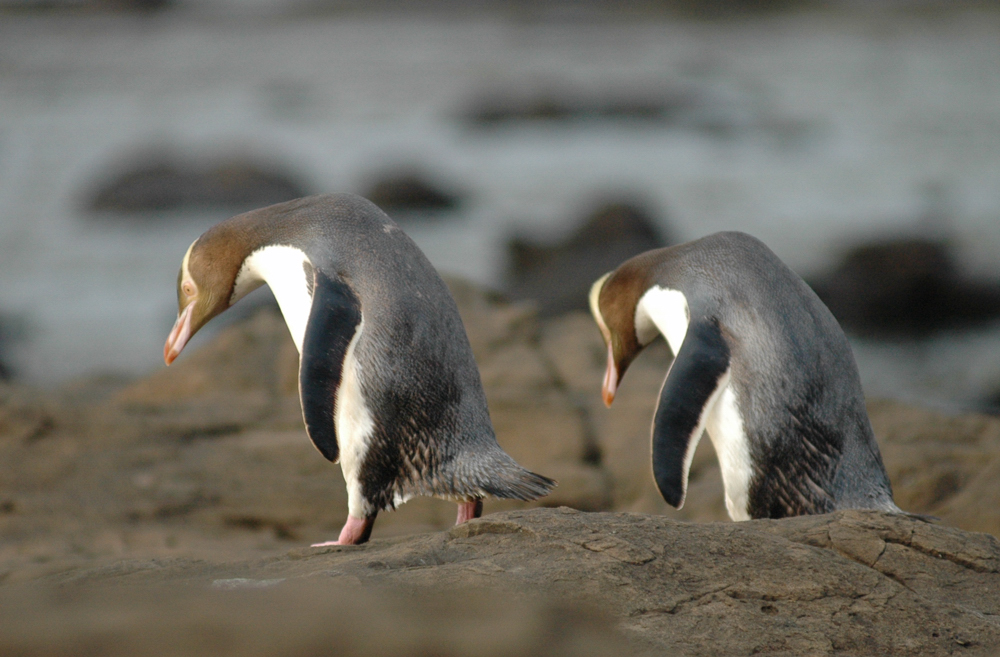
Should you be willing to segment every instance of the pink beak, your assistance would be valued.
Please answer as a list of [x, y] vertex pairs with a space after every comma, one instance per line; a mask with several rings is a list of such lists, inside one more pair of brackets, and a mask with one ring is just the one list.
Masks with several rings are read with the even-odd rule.
[[607, 367], [602, 388], [602, 393], [603, 399], [607, 407], [610, 407], [614, 399], [617, 390], [618, 378], [617, 370], [615, 364], [613, 349], [609, 343], [608, 350], [608, 358]]
[[191, 336], [191, 317], [195, 303], [190, 303], [179, 315], [166, 341], [164, 349], [164, 361], [168, 366], [175, 360], [182, 350]]

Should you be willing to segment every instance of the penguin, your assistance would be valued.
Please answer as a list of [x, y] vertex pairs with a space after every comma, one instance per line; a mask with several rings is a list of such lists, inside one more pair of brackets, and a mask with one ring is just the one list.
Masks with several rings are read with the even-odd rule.
[[649, 251], [631, 258], [593, 284], [589, 297], [591, 311], [607, 346], [607, 366], [602, 388], [604, 403], [610, 407], [627, 368], [640, 351], [661, 334], [675, 355], [659, 394], [651, 427], [653, 477], [665, 501], [679, 509], [684, 503], [692, 458], [703, 431], [708, 433], [720, 463], [728, 514], [733, 520], [779, 518], [849, 509], [873, 509], [899, 513], [868, 416], [858, 372], [849, 343], [835, 318], [808, 285], [759, 240], [741, 232], [722, 232], [680, 245]]
[[414, 496], [433, 496], [458, 502], [457, 524], [481, 515], [484, 496], [530, 500], [546, 495], [556, 482], [520, 467], [497, 443], [480, 377], [456, 304], [437, 272], [412, 240], [373, 203], [348, 193], [305, 197], [234, 216], [207, 230], [184, 254], [177, 282], [179, 314], [163, 348], [166, 365], [171, 364], [198, 329], [262, 284], [270, 285], [300, 356], [299, 391], [306, 432], [320, 454], [342, 467], [348, 494], [348, 518], [337, 540], [316, 546], [367, 542], [379, 510], [392, 510]]

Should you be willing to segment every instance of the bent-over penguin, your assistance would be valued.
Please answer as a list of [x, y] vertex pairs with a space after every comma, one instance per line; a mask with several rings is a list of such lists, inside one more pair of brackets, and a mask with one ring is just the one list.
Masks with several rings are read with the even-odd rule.
[[650, 251], [628, 260], [593, 284], [589, 304], [607, 346], [607, 368], [603, 384], [604, 401], [609, 407], [631, 361], [660, 333], [675, 356], [661, 389], [652, 427], [652, 459], [654, 479], [666, 502], [678, 508], [684, 504], [691, 461], [702, 432], [707, 430], [721, 467], [728, 513], [732, 519], [774, 518], [860, 508], [898, 512], [866, 410], [857, 368], [848, 341], [834, 317], [810, 288], [759, 240], [741, 232], [722, 232], [681, 245]]
[[458, 501], [458, 523], [480, 515], [484, 496], [530, 500], [546, 495], [556, 482], [521, 468], [496, 442], [480, 377], [457, 307], [446, 286], [419, 248], [377, 206], [358, 196], [339, 194], [304, 198], [237, 215], [209, 229], [188, 248], [177, 279], [179, 314], [163, 350], [168, 366], [202, 325], [266, 282], [273, 292], [300, 355], [299, 391], [306, 432], [324, 457], [341, 465], [348, 489], [348, 518], [336, 544], [365, 543], [380, 510], [391, 510], [417, 494]]

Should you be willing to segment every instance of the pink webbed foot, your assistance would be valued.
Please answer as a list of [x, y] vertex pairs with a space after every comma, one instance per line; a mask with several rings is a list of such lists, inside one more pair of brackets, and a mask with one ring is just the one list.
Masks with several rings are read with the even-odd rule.
[[483, 501], [480, 497], [471, 501], [463, 502], [458, 504], [458, 509], [456, 526], [472, 519], [481, 517], [483, 509]]
[[323, 547], [337, 545], [355, 545], [364, 543], [369, 540], [374, 524], [376, 517], [375, 515], [364, 518], [357, 518], [348, 514], [348, 518], [341, 532], [337, 541], [330, 541], [321, 543], [313, 544], [312, 547]]

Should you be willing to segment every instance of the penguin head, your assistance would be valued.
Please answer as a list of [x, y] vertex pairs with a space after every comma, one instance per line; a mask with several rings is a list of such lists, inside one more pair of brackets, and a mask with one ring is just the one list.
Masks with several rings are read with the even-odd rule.
[[210, 320], [230, 307], [239, 298], [234, 293], [237, 276], [245, 257], [240, 249], [234, 249], [232, 242], [214, 229], [205, 233], [190, 246], [182, 262], [177, 281], [178, 317], [164, 345], [164, 360], [168, 366], [175, 360], [191, 337]]
[[591, 311], [607, 346], [607, 366], [602, 388], [602, 393], [605, 404], [609, 407], [614, 399], [618, 386], [628, 367], [643, 347], [636, 336], [635, 319], [635, 310], [639, 297], [629, 277], [623, 276], [620, 269], [604, 275], [593, 284], [589, 297]]

